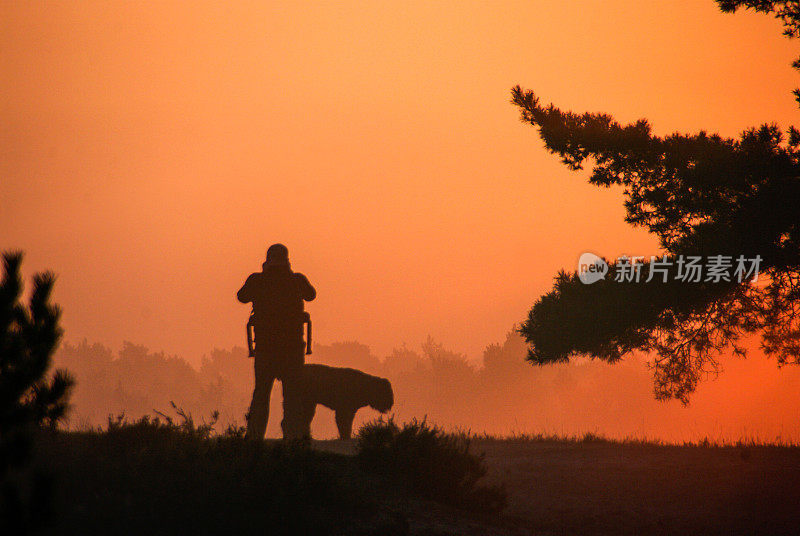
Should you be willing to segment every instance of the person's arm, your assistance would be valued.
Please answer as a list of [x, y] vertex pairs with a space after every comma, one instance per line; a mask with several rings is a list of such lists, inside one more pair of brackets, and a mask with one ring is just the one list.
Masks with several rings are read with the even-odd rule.
[[257, 274], [251, 274], [247, 279], [241, 289], [237, 292], [237, 300], [243, 303], [247, 303], [253, 301], [255, 285], [255, 281]]
[[316, 296], [316, 292], [315, 288], [311, 285], [306, 276], [300, 273], [296, 274], [302, 298], [306, 301], [310, 301], [314, 300]]

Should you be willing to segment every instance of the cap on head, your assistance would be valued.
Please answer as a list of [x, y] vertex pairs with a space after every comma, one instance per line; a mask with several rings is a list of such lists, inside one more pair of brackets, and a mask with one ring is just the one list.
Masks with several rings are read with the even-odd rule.
[[266, 260], [266, 265], [288, 265], [289, 261], [288, 256], [288, 248], [282, 244], [276, 243], [269, 247], [267, 251]]

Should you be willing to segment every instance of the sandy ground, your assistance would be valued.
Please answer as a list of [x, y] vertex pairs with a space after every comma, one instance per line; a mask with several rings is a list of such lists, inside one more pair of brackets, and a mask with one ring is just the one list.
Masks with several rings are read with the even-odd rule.
[[597, 442], [531, 442], [492, 441], [476, 443], [476, 449], [485, 451], [490, 480], [506, 483], [509, 494], [508, 517], [525, 524], [536, 533], [601, 534], [800, 534], [800, 448], [754, 447], [677, 447]]
[[[501, 527], [479, 526], [469, 521], [456, 521], [450, 512], [419, 514], [414, 524], [434, 528], [437, 514], [442, 519], [437, 529], [444, 533], [552, 534], [800, 534], [800, 448], [751, 446], [745, 447], [660, 446], [643, 444], [625, 444], [602, 442], [483, 440], [473, 442], [475, 452], [485, 452], [489, 481], [506, 485], [509, 502]], [[354, 442], [320, 441], [318, 447], [346, 454], [354, 452]]]

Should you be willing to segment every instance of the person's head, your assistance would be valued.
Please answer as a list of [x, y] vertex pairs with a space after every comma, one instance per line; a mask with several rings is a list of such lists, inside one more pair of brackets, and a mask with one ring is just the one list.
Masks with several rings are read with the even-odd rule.
[[265, 266], [282, 266], [289, 267], [288, 249], [284, 244], [277, 243], [270, 246], [267, 251]]

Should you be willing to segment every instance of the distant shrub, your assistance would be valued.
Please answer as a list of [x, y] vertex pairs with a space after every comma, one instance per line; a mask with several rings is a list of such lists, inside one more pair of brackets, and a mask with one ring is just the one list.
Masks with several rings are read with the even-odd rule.
[[506, 491], [500, 486], [478, 485], [478, 481], [487, 474], [483, 455], [473, 454], [470, 450], [470, 439], [466, 434], [447, 434], [439, 428], [417, 420], [398, 426], [391, 418], [387, 420], [380, 419], [366, 424], [359, 430], [357, 438], [357, 455], [360, 465], [364, 470], [400, 481], [420, 496], [455, 506], [494, 515], [499, 514], [506, 504]]

